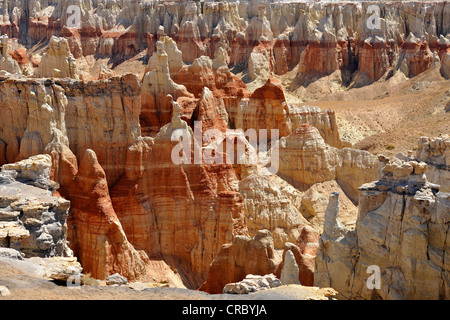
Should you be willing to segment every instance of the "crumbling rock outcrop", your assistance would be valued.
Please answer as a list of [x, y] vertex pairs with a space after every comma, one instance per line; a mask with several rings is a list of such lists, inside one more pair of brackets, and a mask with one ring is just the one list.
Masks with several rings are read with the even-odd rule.
[[[171, 139], [173, 131], [183, 129], [189, 132], [190, 138], [194, 146], [192, 131], [185, 121], [181, 120], [179, 112], [175, 112], [172, 121], [163, 127], [154, 138], [146, 138], [144, 143], [136, 145], [130, 155], [130, 170], [114, 188], [114, 193], [117, 197], [120, 214], [124, 228], [133, 237], [131, 241], [137, 248], [145, 250], [152, 257], [162, 258], [171, 266], [177, 269], [185, 284], [190, 287], [197, 288], [203, 283], [210, 263], [219, 250], [222, 244], [230, 242], [235, 235], [247, 233], [242, 210], [242, 200], [237, 188], [237, 178], [231, 166], [226, 164], [185, 163], [180, 165], [173, 162], [172, 151], [178, 142]], [[129, 189], [127, 197], [123, 197], [120, 191]], [[143, 228], [142, 233], [136, 233], [136, 228]], [[133, 199], [130, 206], [129, 198]]]
[[[155, 138], [141, 137], [139, 125], [141, 87], [136, 76], [127, 75], [106, 80], [84, 82], [65, 79], [56, 80], [38, 79], [3, 79], [1, 90], [3, 103], [0, 107], [7, 116], [2, 118], [1, 147], [2, 162], [7, 163], [36, 154], [49, 153], [53, 159], [52, 178], [60, 184], [59, 193], [76, 204], [71, 207], [73, 219], [69, 219], [71, 243], [87, 272], [91, 272], [94, 277], [103, 278], [117, 271], [132, 281], [150, 274], [161, 281], [171, 279], [179, 285], [197, 288], [203, 283], [210, 264], [222, 244], [230, 242], [235, 234], [247, 234], [242, 209], [242, 200], [238, 190], [238, 181], [232, 165], [176, 164], [172, 161], [171, 153], [177, 142], [171, 140], [173, 130], [183, 128], [189, 131], [190, 127], [180, 117], [180, 110], [175, 112], [167, 125], [159, 130]], [[210, 94], [205, 88], [204, 106], [200, 105], [198, 115], [207, 126], [216, 127], [225, 120], [208, 103]], [[181, 238], [173, 242], [174, 230], [186, 230], [177, 233]], [[104, 246], [106, 240], [111, 246]]]
[[[404, 161], [394, 158], [385, 164], [382, 179], [360, 186], [361, 193], [357, 223], [354, 231], [348, 230], [336, 220], [339, 209], [337, 195], [332, 193], [327, 211], [324, 232], [319, 241], [319, 249], [317, 253], [314, 286], [331, 286], [347, 298], [380, 299], [449, 299], [449, 264], [447, 260], [448, 244], [449, 201], [447, 193], [439, 192], [439, 186], [428, 182], [426, 176], [426, 163], [413, 161]], [[378, 277], [379, 285], [369, 277], [372, 272], [372, 277]]]
[[151, 56], [149, 60], [147, 65], [146, 72], [150, 71], [157, 68], [158, 62], [158, 52], [162, 50], [166, 52], [168, 56], [169, 71], [172, 78], [184, 65], [182, 58], [182, 52], [178, 48], [176, 42], [171, 38], [163, 34], [156, 43], [156, 50]]
[[98, 161], [94, 151], [87, 149], [73, 180], [73, 184], [65, 187], [66, 191], [71, 202], [69, 237], [74, 254], [78, 257], [85, 271], [94, 274], [96, 278], [103, 279], [109, 275], [117, 272], [134, 281], [145, 274], [145, 263], [139, 254], [128, 241], [112, 205], [105, 173]]
[[317, 128], [320, 134], [327, 144], [337, 148], [342, 148], [344, 145], [339, 136], [335, 113], [332, 111], [324, 111], [317, 107], [311, 106], [300, 106], [287, 102], [283, 88], [280, 82], [274, 78], [269, 78], [264, 85], [257, 89], [248, 97], [244, 97], [240, 99], [238, 104], [233, 105], [227, 101], [227, 110], [230, 120], [230, 124], [234, 127], [245, 130], [254, 128], [257, 132], [262, 129], [268, 129], [268, 137], [271, 136], [271, 129], [278, 129], [279, 138], [290, 134], [303, 124], [307, 123]]
[[52, 36], [65, 37], [75, 58], [96, 54], [111, 57], [116, 65], [146, 50], [150, 57], [155, 50], [155, 42], [167, 35], [176, 42], [183, 61], [189, 64], [201, 56], [215, 57], [220, 47], [225, 50], [228, 63], [232, 66], [241, 65], [247, 68], [252, 79], [260, 78], [264, 80], [272, 73], [283, 74], [298, 66], [299, 81], [305, 85], [318, 78], [339, 72], [344, 82], [357, 86], [368, 84], [381, 78], [398, 69], [411, 77], [430, 68], [433, 63], [443, 63], [449, 42], [441, 41], [450, 32], [447, 20], [448, 4], [444, 1], [407, 1], [379, 3], [379, 18], [374, 20], [369, 2], [358, 3], [353, 1], [336, 3], [316, 2], [263, 3], [258, 1], [207, 3], [200, 5], [192, 1], [179, 3], [140, 2], [136, 1], [106, 2], [79, 1], [81, 23], [74, 23], [74, 12], [68, 11], [71, 1], [61, 1], [54, 3], [19, 0], [2, 3], [0, 30], [2, 34], [18, 39], [24, 46], [31, 47], [40, 42], [51, 41]]
[[[368, 152], [346, 148], [338, 133], [335, 113], [314, 107], [288, 103], [281, 83], [270, 75], [284, 74], [299, 66], [296, 72], [304, 83], [338, 72], [346, 83], [356, 86], [370, 83], [399, 70], [411, 78], [442, 61], [441, 72], [445, 74], [448, 25], [443, 17], [448, 7], [440, 3], [380, 3], [383, 29], [375, 32], [367, 27], [367, 4], [345, 3], [268, 3], [252, 2], [160, 3], [141, 1], [110, 1], [103, 3], [82, 0], [81, 5], [82, 22], [80, 27], [68, 27], [67, 1], [42, 5], [38, 2], [6, 1], [1, 6], [1, 31], [28, 47], [49, 41], [49, 46], [36, 71], [41, 78], [2, 76], [0, 80], [0, 164], [10, 163], [46, 152], [52, 159], [51, 178], [59, 183], [58, 194], [72, 202], [68, 226], [71, 245], [86, 271], [101, 279], [118, 272], [132, 281], [138, 279], [169, 280], [176, 285], [220, 293], [225, 284], [242, 280], [248, 273], [280, 275], [287, 252], [291, 252], [298, 267], [298, 281], [304, 285], [313, 285], [318, 235], [306, 218], [325, 214], [324, 234], [344, 248], [351, 242], [351, 256], [357, 248], [351, 231], [336, 223], [336, 194], [324, 214], [327, 199], [309, 188], [322, 185], [343, 193], [356, 204], [360, 201], [360, 213], [369, 210], [366, 198], [379, 191], [383, 194], [376, 201], [391, 197], [400, 204], [385, 185], [357, 189], [363, 184], [377, 179], [379, 168], [376, 158]], [[229, 129], [268, 129], [278, 129], [280, 140], [274, 141], [268, 154], [280, 147], [279, 175], [267, 175], [267, 168], [260, 163], [214, 164], [202, 162], [191, 163], [196, 154], [211, 150], [207, 141], [193, 141], [194, 121], [201, 121], [203, 132], [213, 128], [222, 133]], [[383, 165], [387, 177], [394, 176], [401, 193], [411, 171], [419, 174], [427, 162], [431, 182], [441, 185], [441, 192], [447, 190], [448, 171], [446, 137], [439, 140], [424, 140], [418, 151], [416, 163]], [[151, 56], [142, 82], [131, 73], [117, 78], [112, 71], [102, 65], [96, 81], [80, 81], [73, 59], [85, 56], [108, 58], [113, 67], [132, 57], [146, 61], [145, 53]], [[185, 161], [174, 163], [173, 156], [180, 145], [172, 135], [185, 132], [193, 150], [183, 151]], [[254, 79], [267, 82], [251, 94], [236, 74], [242, 72]], [[434, 185], [425, 183], [424, 187], [437, 204], [445, 203]], [[253, 148], [243, 134], [234, 132], [233, 141], [240, 141], [248, 153]], [[336, 260], [339, 271], [350, 269], [356, 258]], [[345, 296], [366, 297], [366, 293], [347, 294], [344, 287]], [[424, 183], [421, 175], [412, 185]], [[331, 282], [337, 286], [346, 286], [345, 282]], [[227, 155], [220, 153], [214, 156], [225, 159]], [[330, 264], [339, 252], [333, 251]], [[26, 60], [23, 52], [16, 60]]]
[[309, 222], [303, 217], [299, 210], [300, 205], [298, 202], [301, 197], [301, 193], [290, 185], [277, 176], [266, 176], [258, 173], [254, 173], [240, 180], [239, 189], [243, 197], [244, 213], [249, 234], [253, 236], [257, 234], [258, 230], [265, 229], [269, 230], [272, 234], [274, 247], [277, 250], [283, 250], [285, 243], [290, 242], [296, 243], [305, 227], [309, 226]]
[[67, 239], [67, 219], [70, 202], [59, 197], [53, 196], [53, 192], [58, 188], [58, 184], [50, 180], [50, 171], [52, 164], [51, 157], [47, 155], [37, 155], [19, 162], [3, 165], [0, 174], [0, 246], [17, 250], [27, 257], [72, 257], [72, 251], [69, 247]]

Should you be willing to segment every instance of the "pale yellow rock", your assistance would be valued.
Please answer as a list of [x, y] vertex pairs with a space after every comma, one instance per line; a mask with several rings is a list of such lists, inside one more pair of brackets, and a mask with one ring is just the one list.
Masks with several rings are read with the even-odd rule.
[[52, 36], [49, 43], [48, 50], [44, 55], [41, 60], [37, 72], [38, 76], [48, 78], [68, 78], [79, 79], [79, 72], [76, 64], [75, 59], [71, 53], [68, 42], [65, 38], [60, 38]]

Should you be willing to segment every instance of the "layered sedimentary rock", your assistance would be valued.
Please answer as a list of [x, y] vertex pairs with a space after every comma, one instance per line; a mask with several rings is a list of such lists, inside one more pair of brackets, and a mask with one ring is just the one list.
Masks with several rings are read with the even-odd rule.
[[0, 174], [0, 246], [17, 250], [27, 257], [72, 257], [72, 252], [67, 243], [67, 219], [70, 202], [62, 198], [53, 196], [53, 192], [58, 188], [58, 184], [50, 180], [50, 171], [52, 164], [51, 157], [47, 155], [38, 155], [19, 162], [3, 165]]
[[99, 164], [94, 151], [87, 149], [73, 180], [73, 184], [65, 186], [67, 196], [71, 201], [69, 238], [71, 242], [71, 247], [82, 265], [85, 271], [94, 274], [96, 278], [103, 279], [109, 275], [117, 272], [132, 280], [139, 279], [145, 275], [145, 262], [140, 255], [128, 241], [113, 207], [104, 170]]
[[300, 190], [305, 191], [315, 183], [333, 180], [337, 181], [352, 201], [357, 202], [358, 196], [357, 188], [365, 182], [375, 180], [377, 176], [378, 162], [376, 157], [365, 151], [345, 148], [343, 149], [337, 149], [326, 144], [320, 135], [317, 129], [307, 124], [303, 124], [292, 133], [286, 137], [282, 137], [279, 144], [280, 148], [279, 154], [280, 158], [279, 175], [284, 179]]
[[421, 137], [418, 142], [418, 147], [414, 158], [427, 164], [427, 178], [429, 181], [440, 185], [440, 192], [450, 192], [450, 139], [448, 135], [443, 135], [445, 136], [432, 138], [425, 137]]
[[[247, 273], [280, 273], [286, 251], [292, 252], [299, 270], [299, 282], [309, 285], [314, 282], [314, 259], [318, 234], [307, 220], [317, 218], [313, 227], [322, 219], [328, 201], [317, 189], [343, 191], [354, 203], [358, 203], [360, 185], [376, 179], [378, 168], [375, 157], [366, 152], [345, 148], [339, 136], [334, 112], [287, 102], [280, 82], [271, 77], [271, 73], [285, 74], [300, 63], [297, 73], [305, 85], [310, 81], [338, 72], [344, 80], [357, 86], [378, 80], [397, 67], [409, 77], [417, 75], [446, 57], [448, 26], [444, 17], [448, 9], [444, 4], [382, 3], [382, 30], [374, 31], [367, 26], [367, 4], [332, 4], [233, 2], [187, 4], [126, 1], [91, 2], [79, 1], [81, 12], [81, 26], [71, 26], [70, 0], [42, 5], [37, 1], [27, 2], [20, 11], [19, 2], [3, 1], [1, 30], [28, 47], [50, 40], [48, 52], [41, 60], [37, 74], [45, 79], [4, 76], [0, 79], [0, 164], [9, 163], [45, 152], [52, 156], [51, 177], [60, 184], [58, 193], [73, 202], [69, 227], [73, 248], [86, 270], [101, 279], [117, 271], [131, 280], [152, 279], [197, 289], [204, 282], [202, 289], [221, 293], [224, 284], [243, 279]], [[264, 130], [279, 129], [280, 142], [273, 140], [266, 157], [275, 154], [276, 146], [280, 148], [279, 175], [268, 175], [267, 163], [216, 163], [195, 162], [195, 154], [205, 152], [217, 159], [227, 159], [228, 155], [213, 151], [209, 140], [193, 140], [194, 121], [202, 121], [202, 134], [213, 128], [223, 134], [227, 129]], [[150, 58], [143, 80], [129, 74], [116, 78], [108, 68], [100, 68], [99, 81], [77, 81], [72, 59], [87, 56], [108, 58], [112, 68], [132, 57], [145, 61], [145, 53]], [[425, 142], [417, 157], [437, 168], [430, 181], [445, 185], [443, 170], [447, 166], [445, 140]], [[251, 95], [236, 74], [242, 72], [259, 81], [268, 81]], [[249, 154], [255, 147], [237, 130], [225, 143], [240, 142]], [[256, 256], [257, 264], [246, 261], [243, 252], [247, 249]], [[188, 150], [180, 150], [180, 138], [190, 143]], [[441, 72], [447, 72], [443, 62]], [[23, 54], [16, 59], [26, 60]]]
[[422, 42], [411, 33], [410, 33], [404, 43], [400, 52], [399, 56], [398, 67], [400, 71], [404, 73], [408, 77], [413, 77], [421, 73], [426, 70], [430, 69], [435, 60], [437, 64], [440, 61], [438, 56], [434, 56], [429, 47], [428, 42]]
[[299, 210], [300, 206], [301, 193], [283, 180], [276, 176], [266, 176], [258, 173], [254, 173], [240, 180], [239, 188], [244, 200], [244, 212], [249, 234], [254, 237], [260, 229], [267, 229], [272, 233], [274, 248], [278, 250], [283, 250], [285, 242], [291, 242], [296, 243], [302, 231], [309, 223], [302, 215]]
[[268, 273], [275, 273], [279, 279], [286, 264], [286, 252], [291, 252], [294, 261], [290, 261], [297, 266], [294, 270], [290, 270], [288, 274], [298, 280], [289, 283], [300, 283], [304, 285], [312, 286], [314, 282], [315, 255], [318, 247], [317, 243], [319, 235], [312, 227], [305, 226], [300, 230], [301, 235], [297, 237], [297, 245], [286, 241], [281, 257], [273, 244], [273, 237], [271, 232], [266, 229], [258, 230], [253, 238], [241, 236], [234, 237], [232, 243], [223, 245], [220, 251], [212, 262], [209, 270], [207, 279], [200, 289], [210, 293], [220, 293], [227, 283], [233, 283], [245, 279], [247, 274], [253, 274], [263, 276]]
[[[69, 85], [65, 80], [57, 84], [44, 80], [16, 83], [14, 88], [28, 96], [19, 104], [2, 104], [2, 110], [14, 110], [10, 116], [21, 118], [23, 122], [12, 122], [8, 125], [3, 124], [2, 139], [5, 143], [4, 156], [5, 160], [27, 157], [34, 154], [45, 152], [51, 154], [53, 159], [52, 178], [60, 183], [61, 187], [58, 191], [73, 203], [70, 210], [69, 224], [71, 245], [86, 271], [99, 278], [105, 278], [109, 273], [120, 272], [133, 280], [145, 274], [145, 265], [138, 254], [127, 240], [112, 206], [107, 184], [114, 184], [117, 179], [125, 170], [127, 148], [139, 131], [133, 130], [133, 126], [139, 126], [138, 113], [133, 114], [133, 107], [140, 108], [140, 100], [133, 102], [133, 94], [141, 92], [135, 75], [131, 79], [126, 77], [109, 80], [109, 97], [96, 95], [102, 87], [101, 81], [88, 84], [79, 83], [78, 87]], [[20, 138], [20, 144], [14, 143], [16, 133]], [[107, 130], [103, 133], [92, 134], [96, 130]], [[90, 145], [98, 154], [91, 150], [85, 151]], [[122, 107], [117, 101], [125, 103], [127, 107]], [[98, 111], [106, 107], [110, 112]], [[81, 124], [87, 131], [78, 129]], [[119, 91], [123, 96], [117, 100]], [[114, 152], [114, 157], [110, 156], [109, 152]], [[122, 94], [128, 90], [128, 95]], [[125, 114], [118, 114], [119, 110]], [[3, 90], [9, 85], [5, 84]]]
[[168, 61], [169, 71], [171, 75], [175, 75], [184, 65], [182, 58], [182, 52], [178, 48], [176, 42], [171, 38], [165, 35], [162, 35], [156, 44], [157, 51], [152, 54], [148, 62], [146, 70], [147, 72], [157, 68], [158, 62], [158, 51], [163, 50], [167, 53], [168, 57]]
[[238, 77], [231, 73], [226, 65], [220, 62], [220, 57], [216, 57], [215, 59], [211, 59], [207, 56], [202, 56], [195, 59], [192, 64], [184, 66], [174, 73], [173, 77], [175, 82], [182, 83], [186, 86], [187, 90], [192, 93], [197, 97], [202, 93], [203, 87], [208, 87], [214, 94], [218, 98], [222, 98], [226, 97], [231, 98], [240, 98], [248, 95], [245, 84]]
[[[133, 164], [138, 171], [129, 170], [126, 176], [113, 188], [128, 187], [127, 180], [137, 176], [136, 185], [130, 196], [136, 198], [136, 207], [129, 207], [125, 202], [122, 211], [124, 229], [133, 234], [133, 242], [137, 248], [144, 249], [151, 256], [162, 258], [170, 265], [177, 269], [184, 282], [191, 287], [198, 287], [204, 280], [210, 262], [223, 244], [228, 242], [237, 234], [245, 234], [246, 229], [242, 214], [242, 200], [237, 190], [237, 178], [231, 165], [220, 165], [194, 164], [194, 153], [190, 162], [180, 165], [173, 161], [172, 152], [178, 141], [171, 141], [172, 133], [178, 129], [186, 130], [194, 144], [192, 133], [186, 122], [180, 119], [180, 114], [175, 113], [172, 121], [162, 128], [154, 139], [145, 139], [146, 143], [136, 147], [132, 155], [138, 162]], [[144, 233], [137, 233], [133, 230], [141, 226], [146, 228]]]
[[[171, 140], [172, 131], [178, 128], [190, 129], [185, 122], [175, 115], [169, 124], [153, 139], [140, 137], [139, 118], [141, 89], [136, 76], [128, 75], [103, 81], [75, 82], [68, 80], [24, 80], [4, 79], [2, 85], [3, 103], [0, 108], [11, 117], [2, 117], [2, 162], [10, 162], [38, 153], [49, 152], [54, 160], [51, 176], [62, 185], [59, 192], [67, 198], [76, 202], [72, 207], [73, 213], [70, 225], [72, 243], [86, 270], [96, 277], [102, 278], [113, 272], [119, 272], [131, 280], [146, 275], [147, 270], [161, 281], [166, 277], [183, 278], [185, 285], [196, 288], [204, 281], [208, 267], [222, 244], [231, 241], [234, 234], [245, 234], [246, 227], [242, 215], [242, 199], [238, 192], [238, 182], [232, 165], [176, 164], [172, 161], [171, 153], [177, 142]], [[210, 109], [207, 96], [212, 94], [205, 93], [204, 106], [199, 106], [198, 117], [205, 123], [205, 127], [217, 127], [225, 121], [214, 109]], [[182, 238], [174, 242], [172, 233], [176, 230], [186, 230], [177, 234]], [[176, 276], [167, 264], [180, 273]], [[105, 240], [112, 245], [105, 246]]]
[[449, 207], [448, 193], [439, 192], [439, 185], [428, 183], [426, 176], [426, 164], [422, 162], [401, 160], [394, 158], [385, 165], [382, 178], [378, 181], [363, 185], [360, 189], [361, 193], [358, 217], [355, 231], [349, 231], [336, 219], [339, 211], [338, 194], [332, 194], [325, 218], [324, 232], [320, 239], [316, 260], [316, 267], [314, 284], [320, 286], [331, 286], [348, 298], [381, 299], [449, 299], [449, 265], [447, 257], [448, 247], [448, 229]]
[[244, 131], [248, 129], [255, 129], [258, 133], [260, 129], [267, 130], [268, 139], [271, 137], [271, 129], [277, 129], [279, 138], [290, 134], [303, 124], [307, 123], [317, 128], [320, 134], [327, 144], [337, 148], [342, 148], [344, 145], [340, 138], [336, 121], [335, 113], [332, 111], [324, 111], [317, 107], [311, 106], [301, 106], [287, 102], [285, 96], [283, 88], [280, 82], [274, 78], [269, 78], [264, 85], [254, 91], [250, 97], [244, 97], [240, 99], [238, 104], [232, 104], [228, 102], [226, 105], [230, 120], [230, 124], [234, 127], [243, 129]]
[[396, 56], [395, 47], [393, 43], [386, 43], [385, 39], [375, 35], [363, 40], [363, 44], [359, 51], [358, 70], [352, 82], [352, 86], [362, 86], [370, 83], [383, 77], [388, 71], [394, 67], [394, 60]]

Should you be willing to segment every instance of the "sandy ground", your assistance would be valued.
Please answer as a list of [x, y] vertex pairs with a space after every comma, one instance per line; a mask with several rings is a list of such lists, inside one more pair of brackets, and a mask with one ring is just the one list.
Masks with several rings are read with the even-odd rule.
[[361, 88], [347, 89], [339, 86], [337, 74], [330, 75], [305, 88], [289, 92], [290, 78], [293, 74], [288, 74], [281, 78], [287, 90], [287, 97], [290, 101], [306, 105], [314, 105], [326, 110], [330, 109], [336, 112], [341, 138], [345, 141], [352, 143], [355, 148], [366, 150], [375, 154], [381, 153], [389, 156], [393, 156], [400, 152], [405, 153], [409, 150], [414, 151], [417, 147], [417, 141], [420, 136], [436, 137], [450, 132], [450, 112], [445, 112], [445, 108], [450, 102], [450, 80], [446, 80], [441, 76], [438, 68], [433, 68], [409, 80], [399, 72], [386, 81], [382, 80]]
[[244, 295], [218, 294], [211, 295], [200, 291], [169, 287], [154, 287], [154, 284], [132, 283], [122, 286], [106, 286], [104, 282], [99, 285], [84, 285], [72, 288], [56, 283], [50, 279], [41, 276], [30, 266], [24, 267], [22, 263], [13, 262], [9, 259], [0, 259], [0, 286], [6, 286], [11, 294], [7, 296], [0, 296], [0, 300], [328, 300], [336, 293], [333, 289], [310, 287], [298, 285], [287, 285], [267, 290]]

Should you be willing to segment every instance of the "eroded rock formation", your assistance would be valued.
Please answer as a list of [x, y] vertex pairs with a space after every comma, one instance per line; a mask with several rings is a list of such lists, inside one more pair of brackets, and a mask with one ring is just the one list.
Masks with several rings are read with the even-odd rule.
[[318, 2], [313, 5], [306, 2], [291, 3], [263, 2], [258, 1], [207, 3], [198, 6], [194, 1], [175, 4], [150, 2], [122, 1], [118, 3], [113, 1], [102, 2], [80, 1], [79, 20], [76, 12], [68, 10], [72, 2], [42, 3], [22, 0], [3, 2], [1, 14], [1, 33], [20, 40], [23, 44], [30, 47], [42, 41], [51, 41], [52, 36], [65, 36], [75, 58], [96, 54], [113, 58], [114, 63], [119, 63], [144, 51], [148, 51], [149, 57], [155, 50], [156, 41], [168, 36], [176, 42], [183, 62], [189, 64], [205, 54], [213, 59], [224, 44], [227, 64], [234, 65], [242, 64], [247, 68], [252, 79], [261, 78], [265, 81], [272, 73], [283, 74], [299, 66], [297, 72], [305, 85], [318, 78], [339, 72], [344, 83], [361, 86], [378, 80], [392, 71], [400, 70], [411, 77], [431, 67], [434, 62], [442, 64], [449, 44], [445, 39], [449, 33], [448, 14], [448, 4], [444, 1], [408, 1], [379, 3], [379, 16], [374, 18], [374, 12], [369, 9], [370, 4], [353, 2], [335, 3]]
[[224, 245], [213, 261], [209, 270], [207, 280], [199, 289], [211, 293], [221, 293], [226, 284], [233, 283], [243, 280], [247, 274], [264, 275], [274, 273], [277, 267], [277, 263], [275, 257], [272, 234], [267, 230], [259, 230], [254, 238], [239, 236], [234, 237], [232, 243]]
[[[325, 220], [324, 231], [319, 242], [319, 248], [316, 258], [316, 267], [314, 284], [320, 286], [331, 286], [348, 298], [381, 299], [449, 299], [449, 264], [446, 258], [448, 250], [448, 228], [449, 206], [448, 193], [439, 192], [439, 186], [428, 182], [426, 176], [427, 165], [423, 162], [412, 161], [404, 161], [394, 158], [385, 164], [381, 180], [360, 186], [361, 193], [357, 223], [354, 232], [347, 229], [336, 219], [339, 211], [337, 194], [331, 194]], [[373, 287], [373, 279], [367, 279], [378, 267], [379, 287]]]
[[447, 134], [443, 136], [434, 138], [422, 137], [418, 142], [418, 146], [415, 157], [419, 161], [424, 161], [427, 165], [427, 178], [429, 181], [440, 185], [440, 192], [450, 192], [450, 138]]
[[365, 151], [347, 148], [341, 149], [337, 149], [326, 144], [316, 128], [307, 124], [304, 124], [299, 127], [291, 134], [280, 139], [280, 162], [279, 175], [300, 190], [305, 191], [315, 183], [333, 180], [336, 180], [345, 191], [352, 201], [357, 202], [358, 196], [357, 188], [366, 181], [374, 180], [377, 176], [378, 163], [376, 157]]

